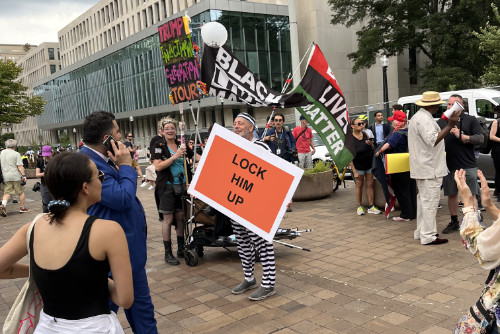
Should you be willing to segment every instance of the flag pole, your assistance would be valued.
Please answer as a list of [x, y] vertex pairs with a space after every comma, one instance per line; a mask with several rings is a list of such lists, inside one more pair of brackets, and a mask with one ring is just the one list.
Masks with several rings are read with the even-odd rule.
[[[281, 91], [282, 94], [284, 94], [291, 82], [296, 73], [300, 68], [300, 67], [306, 56], [309, 52], [311, 48], [315, 43], [316, 42], [312, 41], [303, 56], [293, 73], [288, 73], [288, 75], [284, 85]], [[262, 140], [267, 134], [271, 120], [272, 119], [275, 112], [276, 107], [273, 107], [270, 117], [267, 123], [264, 131], [263, 134], [260, 139]]]
[[[185, 125], [183, 111], [183, 102], [179, 103], [179, 110], [181, 118], [181, 121], [179, 125], [180, 130], [181, 134], [181, 143], [180, 147], [182, 148], [186, 148], [185, 139], [185, 135], [184, 137], [185, 131]], [[187, 170], [187, 165], [186, 154], [184, 154], [183, 157], [184, 169], [186, 184], [187, 188], [189, 186], [189, 182]]]

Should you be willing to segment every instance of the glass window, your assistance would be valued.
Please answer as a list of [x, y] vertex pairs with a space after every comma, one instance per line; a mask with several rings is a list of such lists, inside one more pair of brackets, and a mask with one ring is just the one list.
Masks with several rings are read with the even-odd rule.
[[476, 108], [477, 114], [478, 116], [482, 116], [488, 118], [494, 118], [493, 107], [495, 105], [491, 102], [487, 100], [483, 99], [479, 99], [477, 100], [476, 101]]
[[49, 60], [53, 60], [55, 59], [54, 56], [54, 48], [48, 48], [48, 52]]
[[210, 21], [219, 21], [220, 23], [220, 19], [222, 15], [222, 11], [220, 10], [211, 10], [210, 13]]
[[255, 50], [254, 52], [247, 52], [248, 61], [247, 62], [247, 66], [253, 73], [258, 75], [259, 71], [259, 61], [258, 54]]
[[262, 52], [258, 52], [259, 62], [259, 75], [261, 80], [267, 83], [271, 82], [270, 81], [270, 73], [269, 69], [270, 67], [269, 62], [270, 62], [269, 58], [269, 54], [268, 52], [264, 52], [260, 51]]
[[271, 66], [271, 73], [276, 74], [280, 74], [282, 73], [281, 68], [281, 54], [278, 52], [270, 52]]
[[56, 72], [56, 65], [50, 65], [50, 73], [52, 74]]
[[256, 30], [254, 18], [249, 14], [243, 14], [242, 19], [242, 23], [245, 41], [245, 46], [246, 50], [257, 50], [256, 35]]

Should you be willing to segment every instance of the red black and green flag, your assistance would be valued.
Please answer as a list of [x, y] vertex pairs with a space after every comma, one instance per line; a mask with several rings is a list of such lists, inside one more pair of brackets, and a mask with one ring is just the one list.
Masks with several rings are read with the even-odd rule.
[[318, 46], [314, 45], [310, 56], [305, 74], [300, 83], [292, 92], [305, 95], [310, 104], [304, 107], [295, 107], [302, 114], [321, 137], [338, 169], [341, 170], [351, 162], [355, 154], [354, 143], [348, 113], [347, 106], [344, 97], [335, 77], [327, 62]]

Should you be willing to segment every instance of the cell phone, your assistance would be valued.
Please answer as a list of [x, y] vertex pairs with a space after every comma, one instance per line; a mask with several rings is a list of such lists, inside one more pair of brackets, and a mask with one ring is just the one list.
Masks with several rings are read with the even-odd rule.
[[115, 141], [115, 145], [118, 150], [118, 145], [115, 139], [110, 135], [109, 135], [103, 143], [108, 152], [109, 150], [114, 156], [114, 150], [111, 144], [111, 140], [113, 140]]

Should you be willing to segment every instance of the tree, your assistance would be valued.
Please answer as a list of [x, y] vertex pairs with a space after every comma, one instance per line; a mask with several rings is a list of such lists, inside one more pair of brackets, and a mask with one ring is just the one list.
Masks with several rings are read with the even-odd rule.
[[[485, 27], [480, 28], [480, 32], [474, 34], [479, 40], [479, 45], [480, 49], [485, 55], [489, 61], [484, 70], [484, 73], [481, 77], [482, 83], [486, 85], [500, 85], [500, 55], [497, 50], [500, 50], [500, 27], [497, 25], [493, 25], [487, 22]], [[495, 22], [496, 24], [500, 23], [500, 15], [497, 7], [492, 4], [492, 8], [495, 16]]]
[[26, 93], [27, 88], [20, 81], [15, 81], [18, 77], [22, 70], [22, 68], [18, 66], [13, 62], [9, 60], [0, 60], [0, 122], [19, 123], [23, 121], [26, 117], [39, 115], [43, 113], [43, 109], [45, 102], [41, 96], [31, 97], [27, 96]]
[[354, 61], [353, 74], [363, 68], [368, 68], [375, 64], [378, 55], [383, 54], [390, 56], [401, 54], [404, 50], [415, 50], [424, 54], [429, 58], [429, 62], [414, 71], [425, 81], [425, 88], [440, 91], [446, 90], [453, 86], [457, 89], [477, 87], [480, 83], [480, 78], [487, 60], [479, 50], [479, 40], [472, 32], [477, 31], [494, 15], [490, 6], [491, 0], [478, 0], [328, 0], [333, 12], [332, 24], [344, 24], [348, 27], [358, 23], [363, 27], [357, 32], [358, 40], [358, 50], [347, 56]]

